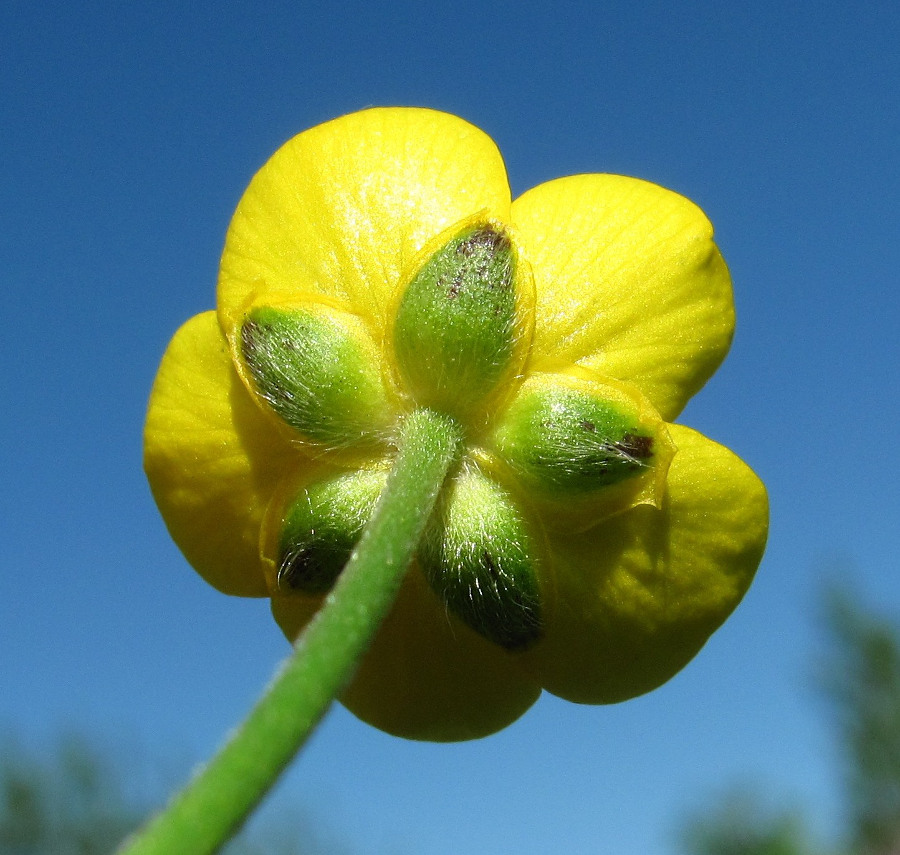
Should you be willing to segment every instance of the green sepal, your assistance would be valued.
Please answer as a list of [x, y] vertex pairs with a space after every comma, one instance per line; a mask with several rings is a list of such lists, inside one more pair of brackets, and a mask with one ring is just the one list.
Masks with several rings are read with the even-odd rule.
[[298, 308], [255, 307], [247, 313], [240, 329], [240, 357], [252, 380], [252, 385], [273, 411], [304, 437], [333, 448], [372, 444], [380, 440], [389, 423], [389, 413], [376, 350], [357, 318], [324, 306], [310, 305]]
[[465, 418], [493, 391], [510, 368], [516, 353], [517, 338], [520, 334], [517, 316], [517, 256], [508, 234], [499, 226], [487, 222], [467, 226], [424, 261], [407, 286], [397, 307], [393, 335], [396, 359], [405, 384], [418, 405]]
[[280, 591], [322, 594], [330, 590], [354, 549], [386, 483], [387, 472], [376, 469], [362, 469], [336, 476], [307, 486], [296, 495], [285, 512], [278, 541], [276, 585]]
[[616, 399], [605, 398], [587, 384], [561, 382], [526, 385], [512, 402], [500, 420], [493, 434], [492, 443], [496, 451], [516, 473], [525, 486], [558, 496], [582, 496], [649, 473], [654, 465], [657, 452], [657, 418], [644, 418], [638, 407], [616, 395]]
[[486, 638], [508, 650], [524, 649], [536, 641], [542, 634], [544, 606], [538, 578], [538, 562], [536, 546], [523, 517], [510, 494], [470, 464], [449, 485], [429, 523], [418, 552], [420, 565], [431, 586], [453, 613]]

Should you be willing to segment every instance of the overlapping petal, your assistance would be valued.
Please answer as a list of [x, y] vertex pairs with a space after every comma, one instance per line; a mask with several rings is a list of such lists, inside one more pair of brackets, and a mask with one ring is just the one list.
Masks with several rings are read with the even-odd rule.
[[305, 291], [338, 300], [370, 320], [378, 333], [385, 328], [387, 307], [404, 269], [428, 240], [455, 222], [481, 211], [504, 222], [509, 219], [510, 194], [504, 164], [495, 144], [483, 132], [459, 118], [435, 111], [382, 108], [354, 113], [316, 127], [291, 139], [262, 167], [241, 199], [228, 232], [219, 276], [218, 307], [223, 327], [229, 335], [250, 297], [256, 293]]
[[669, 426], [678, 451], [669, 470], [667, 494], [661, 509], [640, 505], [579, 535], [550, 536], [550, 549], [554, 557], [557, 604], [544, 641], [524, 656], [527, 665], [547, 691], [581, 703], [610, 703], [624, 700], [659, 686], [684, 667], [737, 605], [751, 582], [765, 547], [768, 521], [767, 492], [755, 474], [734, 453], [684, 426]]
[[171, 535], [193, 567], [211, 584], [228, 595], [267, 596], [259, 555], [260, 525], [267, 505], [281, 476], [299, 463], [297, 454], [251, 399], [233, 367], [232, 358], [213, 311], [193, 317], [178, 330], [165, 353], [151, 395], [144, 435], [144, 463], [151, 489]]
[[704, 214], [686, 198], [645, 181], [614, 175], [578, 175], [545, 183], [525, 193], [512, 204], [512, 217], [526, 258], [532, 263], [538, 300], [531, 367], [548, 372], [577, 362], [640, 388], [666, 420], [674, 418], [717, 368], [729, 348], [735, 319], [729, 273], [712, 238], [712, 228]]
[[[542, 691], [534, 679], [518, 668], [513, 655], [492, 644], [452, 616], [434, 594], [417, 566], [411, 567], [396, 602], [341, 702], [361, 719], [385, 731], [405, 738], [436, 741], [455, 741], [482, 737], [508, 726], [531, 706]], [[313, 598], [273, 597], [273, 614], [289, 638], [294, 638], [319, 604]]]

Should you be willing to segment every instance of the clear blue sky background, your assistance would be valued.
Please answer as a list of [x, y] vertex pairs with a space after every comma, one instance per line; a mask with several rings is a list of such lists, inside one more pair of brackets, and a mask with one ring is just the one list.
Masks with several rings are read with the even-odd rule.
[[520, 722], [486, 741], [453, 746], [408, 743], [386, 736], [336, 709], [276, 793], [271, 815], [302, 807], [330, 835], [365, 853], [612, 853], [666, 855], [680, 816], [735, 779], [758, 781], [784, 801], [808, 803], [822, 833], [837, 826], [839, 766], [809, 675], [816, 643], [815, 613], [822, 581], [836, 566], [881, 608], [900, 611], [897, 553], [898, 279], [900, 272], [900, 7], [895, 3], [458, 3], [32, 2], [7, 1], [0, 12], [0, 277], [4, 295], [0, 508], [0, 723], [40, 746], [72, 726], [129, 748], [137, 769], [179, 770], [209, 754], [258, 693], [287, 648], [263, 601], [228, 599], [201, 583], [169, 540], [140, 471], [141, 433], [147, 395], [164, 347], [182, 320], [213, 305], [218, 258], [231, 211], [256, 168], [289, 136], [323, 120], [372, 104], [420, 104], [458, 113], [492, 134], [506, 158], [514, 194], [552, 177], [589, 170], [633, 174], [683, 192], [708, 212], [735, 280], [739, 332], [725, 365], [681, 417], [752, 463], [770, 487], [773, 518], [769, 551], [743, 607], [685, 671], [658, 692], [618, 707], [578, 707], [545, 697]]

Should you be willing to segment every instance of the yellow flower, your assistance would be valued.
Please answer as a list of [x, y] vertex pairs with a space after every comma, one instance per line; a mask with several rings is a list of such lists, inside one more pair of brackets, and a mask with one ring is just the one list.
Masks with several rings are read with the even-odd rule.
[[690, 201], [650, 183], [614, 175], [580, 175], [547, 182], [512, 202], [502, 158], [487, 135], [456, 117], [423, 109], [370, 109], [312, 128], [285, 144], [253, 179], [230, 224], [218, 281], [218, 310], [191, 318], [170, 342], [153, 389], [145, 432], [145, 469], [167, 526], [188, 560], [209, 583], [228, 594], [271, 597], [276, 621], [292, 639], [317, 610], [373, 505], [391, 463], [398, 424], [414, 407], [426, 405], [452, 415], [467, 441], [395, 604], [341, 702], [366, 722], [404, 737], [439, 740], [473, 739], [502, 728], [524, 712], [544, 689], [578, 703], [613, 703], [652, 690], [683, 668], [740, 601], [761, 559], [767, 532], [767, 498], [760, 480], [731, 451], [672, 421], [720, 364], [731, 342], [734, 317], [729, 275], [706, 218]]

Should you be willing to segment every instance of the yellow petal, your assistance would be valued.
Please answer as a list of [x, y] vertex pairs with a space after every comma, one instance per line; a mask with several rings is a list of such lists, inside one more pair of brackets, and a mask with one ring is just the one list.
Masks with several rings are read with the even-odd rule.
[[[539, 696], [541, 689], [517, 667], [515, 656], [491, 644], [452, 616], [435, 597], [417, 566], [411, 567], [398, 598], [341, 702], [357, 716], [377, 728], [405, 738], [435, 741], [457, 741], [482, 737], [504, 728], [527, 710]], [[293, 638], [316, 609], [316, 601], [305, 597], [275, 596], [272, 602], [274, 616], [288, 637]]]
[[385, 329], [387, 307], [404, 268], [429, 239], [462, 218], [483, 210], [491, 217], [509, 220], [509, 188], [502, 159], [493, 141], [478, 129], [456, 117], [430, 110], [409, 108], [377, 108], [348, 115], [303, 132], [284, 145], [259, 171], [242, 198], [229, 228], [220, 271], [218, 303], [223, 329], [230, 332], [251, 295], [273, 291], [291, 293], [299, 289], [340, 301], [371, 322], [376, 335]]
[[660, 510], [643, 504], [580, 535], [550, 536], [550, 549], [554, 560], [557, 602], [544, 640], [525, 654], [527, 665], [547, 690], [573, 701], [585, 703], [618, 702], [651, 690], [669, 679], [698, 652], [712, 632], [726, 619], [745, 593], [761, 559], [767, 535], [768, 507], [765, 489], [753, 472], [729, 450], [687, 428], [671, 424], [670, 431], [678, 449], [669, 470], [668, 494]]
[[532, 263], [538, 300], [531, 368], [548, 372], [578, 361], [604, 375], [635, 384], [667, 420], [672, 420], [721, 363], [730, 345], [734, 322], [732, 294], [728, 270], [712, 239], [712, 227], [697, 206], [677, 194], [641, 180], [613, 175], [581, 175], [552, 181], [532, 189], [513, 203], [512, 215], [525, 258]]
[[151, 394], [144, 436], [144, 464], [152, 492], [172, 537], [194, 568], [209, 582], [224, 593], [247, 596], [267, 595], [259, 557], [259, 535], [263, 513], [277, 482], [288, 467], [297, 467], [299, 458], [249, 396], [234, 369], [227, 344], [212, 311], [191, 318], [179, 329], [165, 353]]

